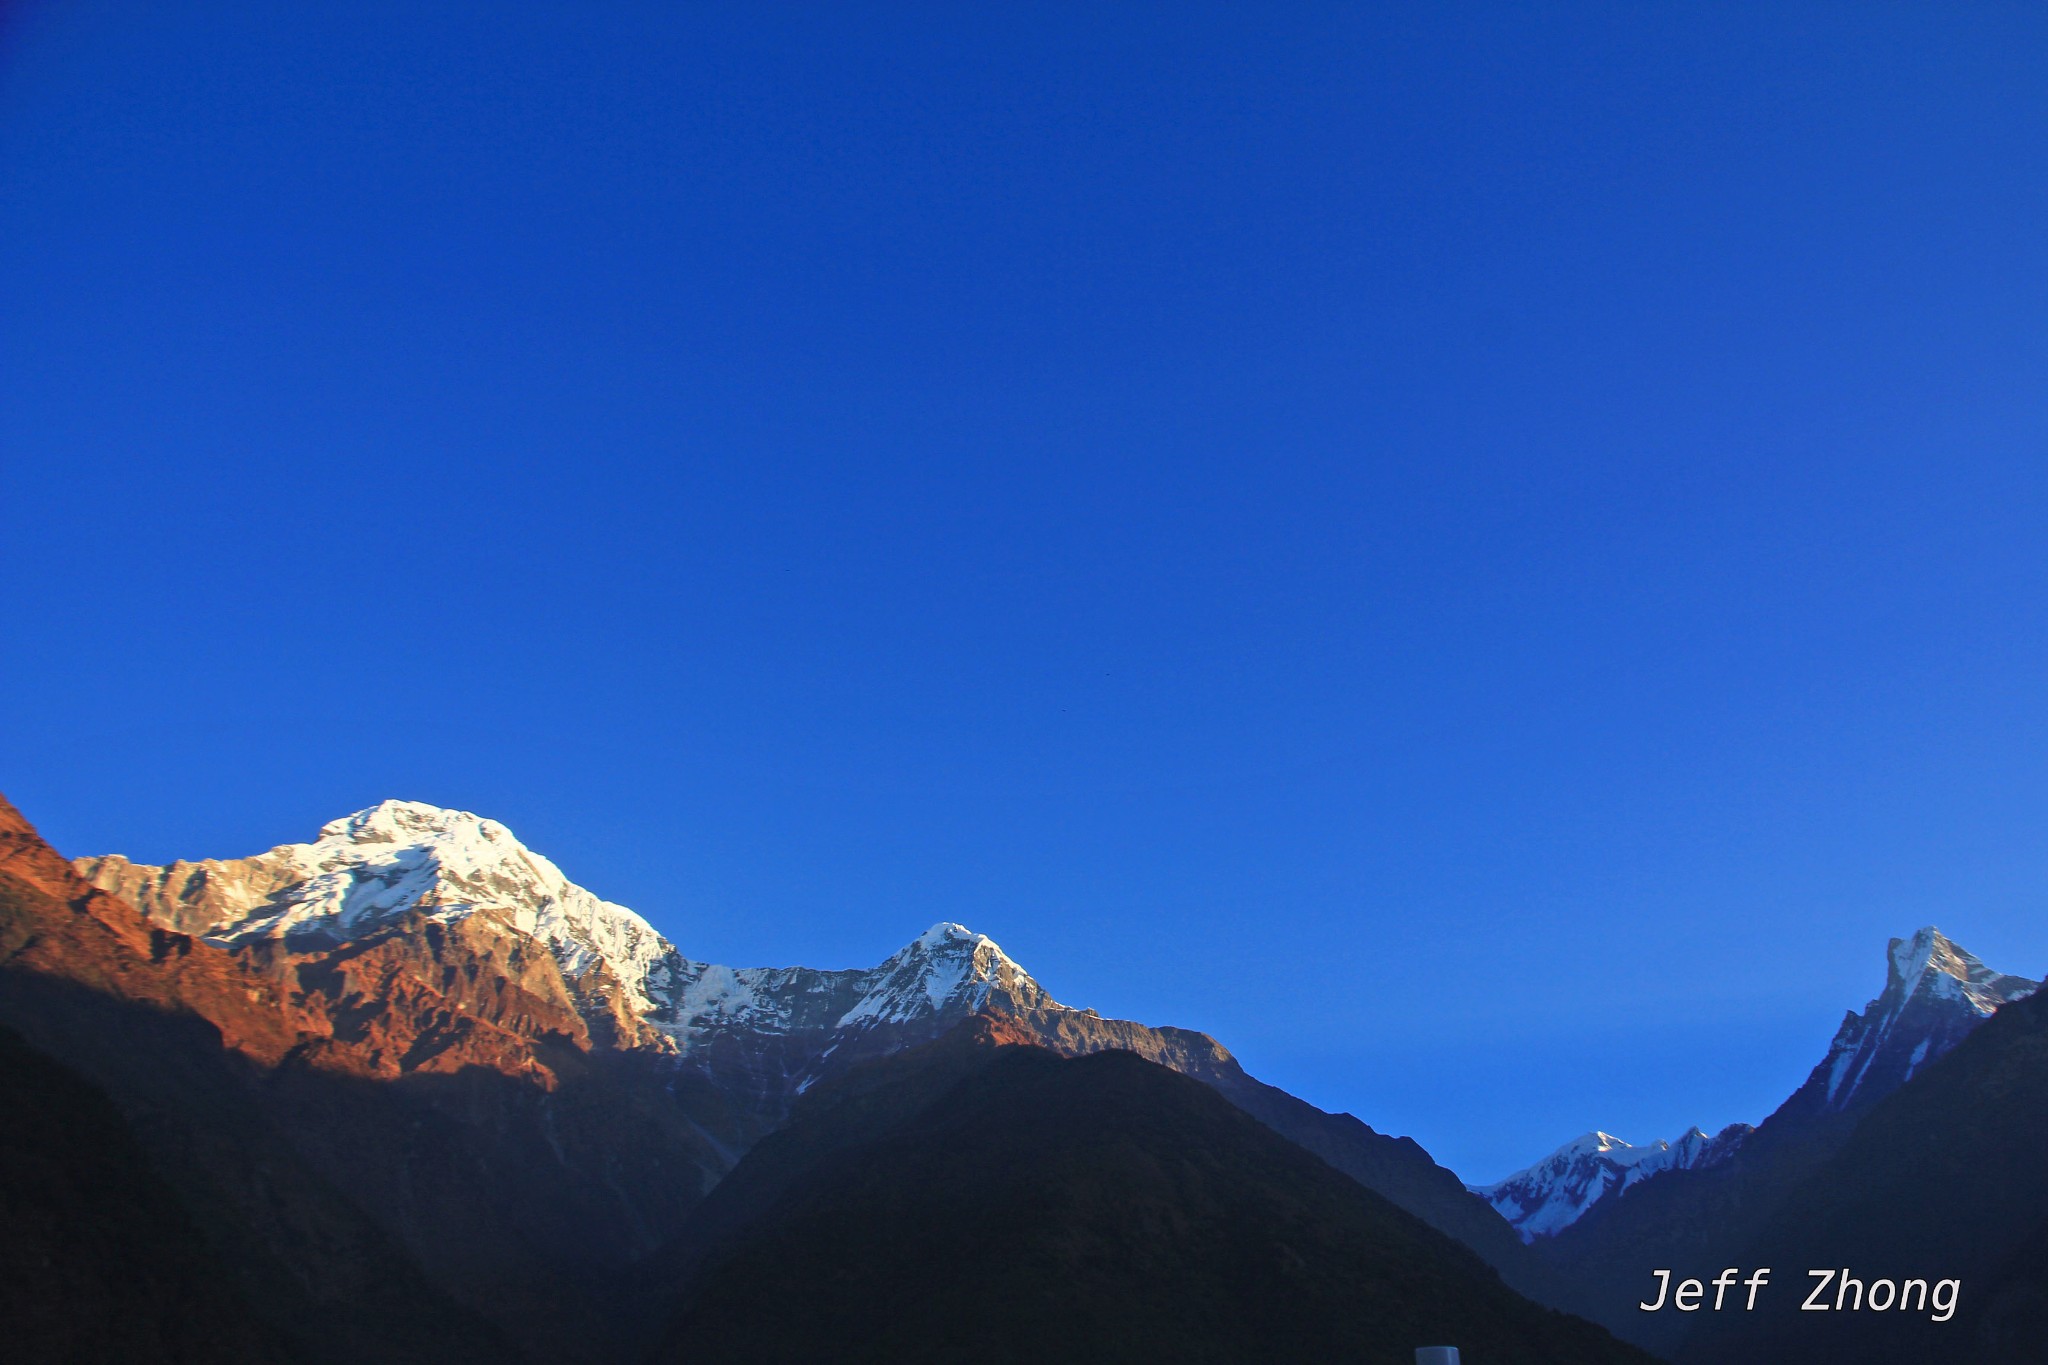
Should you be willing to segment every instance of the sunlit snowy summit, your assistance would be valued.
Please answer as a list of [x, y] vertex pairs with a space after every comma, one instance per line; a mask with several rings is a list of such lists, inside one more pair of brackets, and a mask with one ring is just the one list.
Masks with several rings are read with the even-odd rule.
[[863, 969], [735, 968], [688, 959], [638, 913], [571, 883], [553, 862], [527, 848], [503, 824], [466, 812], [394, 799], [330, 822], [312, 843], [286, 844], [250, 858], [145, 866], [114, 856], [79, 860], [84, 876], [137, 902], [155, 922], [230, 947], [268, 938], [297, 951], [321, 951], [395, 929], [414, 917], [443, 923], [476, 919], [548, 947], [566, 980], [642, 1018], [684, 1052], [726, 1028], [767, 1035], [844, 1030], [962, 1016], [995, 1003], [1021, 1010], [1063, 1009], [990, 939], [953, 922], [934, 925], [877, 966]]

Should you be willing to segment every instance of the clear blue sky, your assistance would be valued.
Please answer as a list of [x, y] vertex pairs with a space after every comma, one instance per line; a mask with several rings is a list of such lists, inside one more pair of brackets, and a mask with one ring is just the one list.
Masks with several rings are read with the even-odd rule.
[[2030, 4], [819, 7], [408, 3], [15, 4], [0, 11], [0, 561], [5, 587], [0, 784], [68, 853], [245, 856], [389, 795], [492, 814], [597, 892], [640, 908], [692, 956], [736, 963], [869, 964], [941, 917], [991, 933], [1067, 1002], [1212, 1031], [1266, 1079], [1420, 1141], [1468, 1177], [1495, 1177], [1594, 1125], [1636, 1140], [1763, 1115], [1882, 983], [1884, 939], [1934, 921], [2005, 971], [2048, 970], [2048, 10]]

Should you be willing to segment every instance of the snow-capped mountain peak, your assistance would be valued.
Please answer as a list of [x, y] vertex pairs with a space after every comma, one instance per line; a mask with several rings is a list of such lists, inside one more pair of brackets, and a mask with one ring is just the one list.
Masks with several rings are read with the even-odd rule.
[[504, 824], [469, 813], [410, 801], [388, 800], [325, 824], [312, 843], [282, 845], [255, 857], [144, 869], [117, 858], [81, 860], [87, 877], [111, 876], [149, 912], [225, 947], [270, 938], [297, 948], [330, 948], [364, 936], [414, 911], [446, 922], [483, 914], [516, 932], [546, 942], [572, 980], [602, 963], [617, 980], [637, 1011], [653, 1007], [646, 988], [675, 951], [640, 915], [571, 883], [551, 861], [523, 845]]
[[458, 838], [471, 833], [490, 839], [509, 837], [509, 831], [496, 822], [462, 811], [442, 808], [419, 802], [390, 799], [324, 824], [319, 833], [321, 841], [342, 841], [357, 845], [409, 842], [416, 838]]
[[1056, 1004], [993, 940], [950, 921], [936, 924], [874, 969], [860, 1002], [839, 1020], [841, 1027], [870, 1022], [900, 1022], [927, 1013], [969, 1012], [983, 1007], [995, 992], [1004, 992], [1012, 1003], [1023, 1008], [1045, 1008]]
[[957, 1018], [994, 1006], [1015, 1012], [1064, 1009], [991, 939], [952, 922], [939, 922], [873, 968], [824, 971], [810, 968], [733, 968], [685, 962], [669, 1006], [658, 1011], [655, 1022], [689, 1047], [736, 1028], [771, 1036], [845, 1030], [857, 1033], [878, 1026]]
[[1695, 1125], [1674, 1142], [1659, 1140], [1640, 1148], [1603, 1131], [1593, 1131], [1570, 1141], [1534, 1165], [1491, 1185], [1469, 1186], [1515, 1227], [1525, 1242], [1557, 1233], [1585, 1215], [1594, 1205], [1659, 1172], [1674, 1169], [1693, 1169], [1717, 1164], [1731, 1155], [1750, 1130], [1749, 1125], [1734, 1125], [1711, 1137]]
[[1890, 975], [1886, 994], [1896, 991], [1905, 998], [1924, 992], [1939, 998], [1954, 998], [1967, 1002], [1978, 1014], [1987, 1016], [2004, 1004], [2032, 993], [2036, 982], [1995, 972], [1932, 926], [1925, 926], [1908, 939], [1892, 939], [1888, 946]]
[[1889, 940], [1886, 987], [1860, 1014], [1847, 1013], [1815, 1078], [1823, 1078], [1820, 1108], [1838, 1111], [1896, 1089], [1926, 1064], [1940, 1057], [2000, 1006], [2033, 994], [2040, 984], [2027, 978], [1995, 972], [1930, 925], [1906, 938]]
[[1562, 1146], [1548, 1159], [1551, 1163], [1593, 1154], [1605, 1154], [1618, 1161], [1632, 1163], [1653, 1152], [1667, 1150], [1670, 1144], [1660, 1140], [1648, 1146], [1639, 1148], [1618, 1137], [1599, 1130], [1594, 1130]]
[[937, 923], [874, 968], [822, 971], [809, 968], [735, 968], [687, 960], [640, 915], [574, 884], [547, 858], [529, 849], [504, 824], [467, 812], [410, 801], [388, 800], [325, 824], [311, 843], [283, 845], [251, 858], [144, 867], [117, 856], [79, 860], [86, 878], [137, 903], [153, 921], [230, 948], [269, 939], [297, 951], [325, 951], [364, 937], [415, 913], [444, 923], [481, 916], [506, 931], [546, 943], [586, 1012], [639, 1019], [686, 1053], [736, 1029], [758, 1039], [954, 1020], [990, 1006], [1016, 1012], [1063, 1009], [991, 939], [950, 920]]

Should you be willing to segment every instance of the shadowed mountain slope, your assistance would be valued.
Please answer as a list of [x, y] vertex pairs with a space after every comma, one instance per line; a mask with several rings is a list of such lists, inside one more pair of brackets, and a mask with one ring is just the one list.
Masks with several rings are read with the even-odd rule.
[[[2048, 1336], [2048, 1088], [2048, 996], [2036, 995], [2007, 1005], [1948, 1054], [1872, 1107], [1837, 1151], [1790, 1191], [1759, 1234], [1741, 1251], [1747, 1263], [1786, 1267], [1787, 1289], [1752, 1314], [1696, 1322], [1679, 1359], [1704, 1365], [1736, 1359], [1770, 1365], [1826, 1359], [1885, 1365], [2028, 1365], [2042, 1359]], [[1948, 1322], [1933, 1322], [1931, 1311], [1803, 1311], [1808, 1268], [1848, 1269], [1866, 1287], [1880, 1279], [1962, 1280], [1955, 1313]]]
[[216, 1362], [220, 1365], [265, 1365], [292, 1360], [292, 1352], [259, 1326], [216, 1253], [149, 1161], [119, 1111], [92, 1086], [0, 1026], [0, 1313], [9, 1358], [24, 1361]]
[[[955, 924], [937, 924], [879, 965], [865, 969], [733, 968], [689, 960], [636, 913], [579, 887], [495, 821], [417, 803], [390, 801], [329, 823], [314, 840], [246, 858], [144, 866], [114, 855], [77, 860], [76, 869], [95, 886], [134, 904], [148, 927], [222, 950], [304, 1018], [292, 1022], [306, 1062], [317, 1069], [407, 1082], [477, 1067], [560, 1094], [636, 1070], [667, 1077], [668, 1102], [636, 1101], [672, 1145], [660, 1159], [668, 1182], [584, 1180], [585, 1233], [615, 1265], [647, 1251], [812, 1086], [866, 1060], [928, 1042], [973, 1015], [1001, 1019], [1065, 1056], [1126, 1049], [1207, 1083], [1266, 1124], [1480, 1253], [1521, 1291], [1555, 1299], [1555, 1278], [1504, 1221], [1413, 1141], [1381, 1135], [1349, 1115], [1331, 1115], [1249, 1076], [1215, 1039], [1193, 1030], [1142, 1025], [1063, 1005], [990, 940]], [[516, 1314], [534, 1299], [524, 1288], [499, 1296], [486, 1250], [509, 1241], [480, 1235], [449, 1246], [414, 1237], [416, 1252], [483, 1308]], [[536, 1120], [523, 1112], [500, 1116], [485, 1136], [503, 1159], [519, 1159], [500, 1135], [531, 1130]], [[571, 1163], [579, 1171], [609, 1171], [616, 1162], [593, 1131], [591, 1152]], [[655, 1151], [627, 1156], [628, 1170], [651, 1169]], [[375, 1186], [380, 1170], [357, 1159], [358, 1178]], [[519, 1264], [546, 1264], [546, 1247], [532, 1247]]]
[[682, 1306], [654, 1359], [705, 1365], [729, 1361], [1353, 1361], [1410, 1363], [1416, 1345], [1457, 1342], [1473, 1361], [1590, 1364], [1647, 1360], [1593, 1325], [1543, 1309], [1507, 1289], [1480, 1258], [1190, 1080], [1124, 1051], [1067, 1058], [1013, 1040], [1030, 1036], [999, 1021], [972, 1021], [937, 1044], [872, 1064], [822, 1086], [706, 1200], [672, 1266], [689, 1278]]
[[[1666, 1170], [1594, 1205], [1583, 1218], [1535, 1245], [1569, 1285], [1563, 1304], [1660, 1354], [1670, 1355], [1697, 1325], [1696, 1315], [1638, 1311], [1658, 1267], [1686, 1277], [1710, 1277], [1726, 1267], [1757, 1264], [1745, 1258], [1790, 1196], [1825, 1166], [1858, 1129], [1865, 1115], [1903, 1087], [1911, 1089], [1948, 1052], [1979, 1032], [1994, 1015], [2034, 996], [2038, 983], [1993, 971], [1931, 927], [1888, 944], [1886, 988], [1860, 1013], [1847, 1013], [1827, 1052], [1797, 1091], [1718, 1163], [1706, 1168]], [[1848, 1251], [1831, 1252], [1836, 1265]]]

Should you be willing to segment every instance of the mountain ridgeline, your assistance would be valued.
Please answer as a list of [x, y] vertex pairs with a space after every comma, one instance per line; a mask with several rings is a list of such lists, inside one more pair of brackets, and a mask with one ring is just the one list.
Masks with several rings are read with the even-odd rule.
[[[744, 1175], [768, 1139], [875, 1067], [909, 1066], [964, 1026], [990, 1027], [1037, 1061], [1003, 1064], [1032, 1095], [1046, 1188], [1109, 1161], [1092, 1125], [1105, 1075], [1146, 1098], [1119, 1111], [1134, 1159], [1213, 1175], [1172, 1181], [1137, 1204], [1077, 1199], [1033, 1226], [1042, 1246], [1107, 1236], [1127, 1278], [1153, 1254], [1186, 1254], [1175, 1283], [1186, 1293], [1277, 1257], [1320, 1288], [1299, 1300], [1298, 1332], [1268, 1335], [1265, 1359], [1314, 1358], [1315, 1342], [1348, 1341], [1374, 1359], [1405, 1359], [1417, 1333], [1456, 1318], [1515, 1324], [1527, 1360], [1639, 1358], [1594, 1327], [1534, 1307], [1518, 1292], [1559, 1297], [1549, 1269], [1490, 1208], [1416, 1146], [1258, 1083], [1206, 1034], [1112, 1020], [1059, 1003], [987, 938], [941, 923], [870, 970], [736, 969], [687, 959], [635, 913], [584, 891], [495, 822], [415, 803], [385, 802], [255, 858], [145, 866], [112, 855], [67, 863], [0, 802], [0, 1020], [58, 1080], [22, 1072], [19, 1083], [104, 1098], [80, 1116], [155, 1194], [147, 1235], [205, 1274], [216, 1310], [246, 1326], [233, 1359], [630, 1360], [663, 1345], [680, 1302], [700, 1317], [745, 1297], [735, 1260], [708, 1255], [707, 1225], [739, 1237], [725, 1189], [759, 1188]], [[1011, 1105], [995, 1080], [905, 1115], [888, 1151], [943, 1128], [952, 1158], [979, 1169], [1014, 1158], [1014, 1139], [947, 1118], [958, 1104]], [[1219, 1209], [1249, 1210], [1286, 1187], [1295, 1221], [1200, 1245], [1115, 1241], [1137, 1227], [1189, 1227]], [[137, 1359], [189, 1359], [169, 1287], [140, 1318]], [[1014, 1341], [1073, 1344], [1071, 1318], [1009, 1321]], [[120, 1277], [103, 1266], [67, 1290], [81, 1317]], [[1148, 1359], [1132, 1338], [1103, 1335], [1080, 1358]], [[1110, 1052], [1143, 1071], [1038, 1071]], [[1159, 1325], [1196, 1304], [1158, 1299]], [[778, 1235], [768, 1207], [748, 1237]], [[908, 1315], [923, 1285], [895, 1284]], [[1376, 1288], [1351, 1275], [1395, 1276]]]
[[1071, 1059], [1015, 1041], [992, 1020], [969, 1020], [946, 1038], [825, 1083], [713, 1193], [680, 1254], [690, 1287], [660, 1340], [655, 1359], [700, 1365], [772, 1359], [945, 1365], [966, 1360], [1019, 1365], [1045, 1360], [1354, 1361], [1410, 1365], [1416, 1343], [1459, 1341], [1471, 1359], [1586, 1365], [1647, 1359], [1591, 1324], [1541, 1308], [1504, 1287], [1471, 1252], [1238, 1110], [1208, 1086], [1114, 1049]]
[[[734, 968], [689, 959], [637, 914], [579, 887], [495, 821], [415, 803], [385, 802], [255, 857], [147, 866], [113, 855], [65, 861], [2, 799], [0, 806], [0, 1309], [14, 1354], [33, 1360], [332, 1362], [1102, 1361], [1409, 1361], [1416, 1346], [1456, 1341], [1473, 1365], [1507, 1362], [2029, 1362], [2048, 1329], [2048, 992], [1985, 965], [1931, 927], [1889, 945], [1884, 991], [1844, 1023], [1805, 1083], [1763, 1122], [1636, 1147], [1596, 1130], [1500, 1183], [1469, 1189], [1419, 1147], [1260, 1083], [1207, 1034], [1111, 1019], [1061, 1003], [986, 936], [942, 922], [870, 969]], [[1861, 1283], [1959, 1282], [1953, 1312], [1800, 1311], [1807, 1266], [1850, 1272]], [[1776, 1276], [1754, 1312], [1644, 1312], [1658, 1270], [1697, 1280], [1764, 1265]]]

